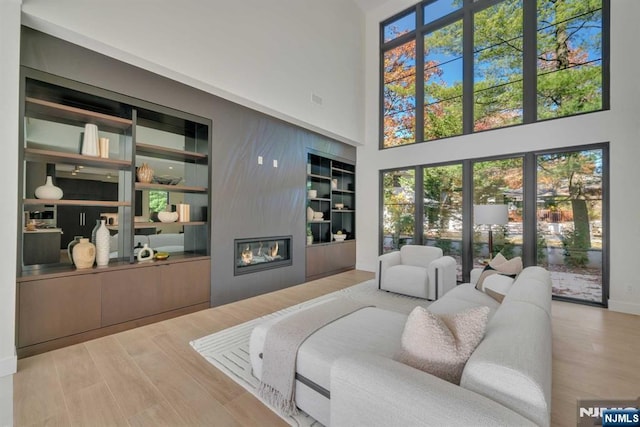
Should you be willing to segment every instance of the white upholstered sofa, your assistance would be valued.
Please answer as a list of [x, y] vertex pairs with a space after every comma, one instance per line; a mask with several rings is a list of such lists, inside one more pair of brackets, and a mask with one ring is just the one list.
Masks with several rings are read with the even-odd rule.
[[[394, 360], [394, 356], [400, 349], [400, 339], [408, 315], [372, 307], [364, 308], [333, 322], [311, 335], [299, 348], [296, 369], [296, 404], [303, 410], [325, 425], [342, 426], [486, 425], [493, 426], [549, 425], [551, 397], [551, 283], [548, 271], [539, 267], [527, 267], [518, 277], [501, 304], [483, 292], [476, 290], [473, 284], [460, 285], [429, 306], [428, 310], [437, 314], [457, 312], [476, 306], [489, 306], [490, 316], [484, 337], [465, 365], [459, 386]], [[250, 343], [252, 370], [257, 379], [261, 376], [261, 351], [269, 322], [254, 329]]]

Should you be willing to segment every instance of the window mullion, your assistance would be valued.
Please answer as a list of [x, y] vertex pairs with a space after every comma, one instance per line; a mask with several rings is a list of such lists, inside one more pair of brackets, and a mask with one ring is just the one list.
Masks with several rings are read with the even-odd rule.
[[474, 42], [473, 19], [473, 14], [470, 8], [466, 8], [464, 12], [463, 25], [463, 120], [463, 134], [469, 134], [473, 132], [474, 108], [474, 81], [473, 68], [474, 64], [473, 57]]
[[523, 123], [534, 123], [537, 119], [537, 6], [535, 1], [524, 1], [523, 4]]
[[[425, 52], [424, 39], [424, 34], [420, 32], [416, 32], [416, 75], [415, 90], [416, 100], [415, 123], [415, 136], [416, 142], [420, 142], [424, 141], [424, 68], [424, 56]], [[417, 28], [423, 21], [423, 8], [418, 5], [416, 12]]]

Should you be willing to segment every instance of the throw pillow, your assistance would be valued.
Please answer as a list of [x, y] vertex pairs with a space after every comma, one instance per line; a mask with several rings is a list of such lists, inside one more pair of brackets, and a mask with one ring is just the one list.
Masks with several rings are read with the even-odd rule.
[[483, 281], [489, 276], [496, 274], [502, 274], [515, 279], [522, 270], [523, 268], [521, 257], [515, 257], [507, 261], [501, 254], [498, 254], [484, 269], [475, 286], [477, 290], [483, 291]]
[[501, 303], [506, 295], [513, 284], [515, 280], [513, 277], [501, 274], [494, 274], [486, 278], [483, 282], [483, 291], [497, 301]]
[[458, 313], [443, 315], [436, 315], [419, 306], [410, 313], [407, 319], [401, 340], [401, 350], [395, 359], [412, 367], [419, 369], [455, 384], [459, 384], [465, 364], [483, 337], [488, 319], [489, 308], [485, 306], [472, 308]]

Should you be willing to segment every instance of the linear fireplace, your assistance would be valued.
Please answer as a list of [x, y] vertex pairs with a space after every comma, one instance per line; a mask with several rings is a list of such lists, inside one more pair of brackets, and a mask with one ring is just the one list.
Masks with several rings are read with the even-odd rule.
[[292, 264], [291, 251], [291, 244], [292, 236], [279, 236], [273, 237], [238, 239], [235, 240], [235, 258], [234, 275], [238, 275], [256, 272], [263, 270], [288, 266]]

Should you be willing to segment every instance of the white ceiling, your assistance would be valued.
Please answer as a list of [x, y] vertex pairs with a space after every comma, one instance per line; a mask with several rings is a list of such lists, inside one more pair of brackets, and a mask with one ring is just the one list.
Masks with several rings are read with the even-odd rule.
[[375, 8], [389, 0], [353, 0], [363, 12], [367, 13], [366, 12]]

